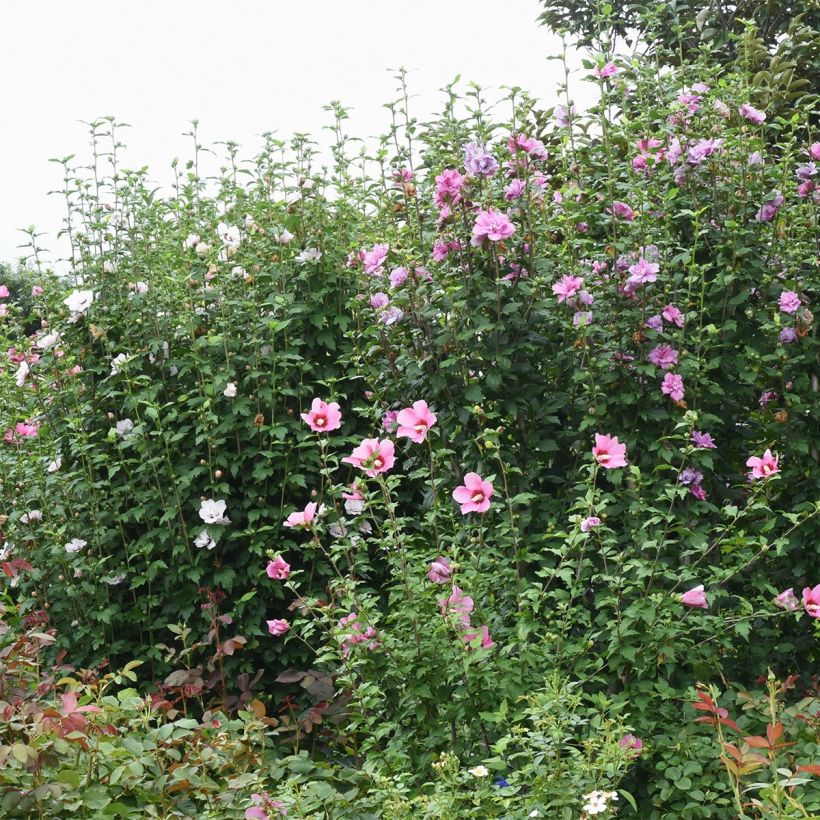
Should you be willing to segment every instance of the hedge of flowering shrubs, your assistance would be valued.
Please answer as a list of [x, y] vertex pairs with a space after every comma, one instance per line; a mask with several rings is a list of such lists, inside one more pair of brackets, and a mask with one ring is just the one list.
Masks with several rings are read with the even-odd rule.
[[[95, 178], [86, 182], [64, 161], [72, 278], [54, 279], [32, 258], [30, 308], [0, 289], [7, 353], [3, 374], [4, 573], [26, 625], [36, 624], [80, 666], [141, 660], [141, 684], [154, 690], [144, 731], [169, 708], [206, 723], [214, 712], [281, 716], [258, 731], [270, 761], [304, 753], [307, 798], [279, 774], [208, 786], [210, 816], [229, 816], [224, 795], [246, 785], [244, 816], [369, 816], [497, 816], [794, 817], [820, 812], [816, 680], [820, 587], [816, 547], [820, 533], [820, 367], [816, 325], [820, 143], [811, 130], [817, 102], [807, 96], [790, 118], [766, 115], [767, 90], [702, 62], [659, 74], [637, 62], [601, 55], [587, 65], [601, 102], [581, 115], [570, 102], [545, 113], [517, 89], [494, 107], [473, 87], [464, 101], [449, 87], [442, 115], [422, 127], [407, 112], [404, 75], [391, 130], [373, 157], [348, 158], [343, 109], [335, 107], [333, 170], [319, 173], [308, 141], [267, 141], [257, 158], [243, 162], [232, 144], [218, 178], [200, 178], [200, 145], [168, 198], [155, 195], [144, 173], [122, 171], [114, 120], [93, 124]], [[17, 718], [34, 694], [24, 689], [4, 706], [13, 798], [63, 799], [40, 774], [56, 758], [18, 750], [61, 735], [53, 722]], [[771, 678], [768, 713], [729, 717], [720, 696], [737, 703]], [[60, 697], [76, 713], [75, 680], [52, 681], [35, 695]], [[177, 790], [197, 801], [203, 785], [187, 777]], [[129, 809], [139, 795], [136, 781], [118, 800]]]

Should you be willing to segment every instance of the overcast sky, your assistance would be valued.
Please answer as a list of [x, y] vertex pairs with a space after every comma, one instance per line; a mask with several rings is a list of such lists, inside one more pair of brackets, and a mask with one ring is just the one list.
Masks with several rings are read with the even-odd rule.
[[[336, 98], [352, 109], [347, 132], [358, 137], [383, 133], [390, 114], [381, 105], [393, 98], [396, 84], [388, 69], [404, 65], [411, 71], [412, 105], [420, 119], [438, 108], [442, 96], [438, 90], [459, 75], [489, 88], [518, 84], [547, 105], [556, 103], [555, 88], [563, 78], [560, 63], [545, 58], [560, 52], [560, 41], [535, 22], [540, 9], [539, 0], [304, 0], [298, 3], [275, 0], [145, 0], [122, 2], [99, 0], [0, 0], [0, 92], [6, 119], [0, 133], [0, 260], [16, 260], [23, 237], [16, 229], [33, 224], [50, 235], [40, 242], [53, 250], [64, 211], [64, 200], [46, 193], [61, 186], [60, 168], [47, 159], [72, 154], [88, 157], [88, 128], [80, 122], [111, 114], [133, 126], [124, 134], [128, 147], [121, 160], [126, 167], [150, 166], [151, 177], [162, 185], [171, 182], [170, 160], [189, 157], [190, 141], [181, 135], [197, 117], [203, 142], [234, 139], [252, 153], [265, 130], [285, 137], [295, 131], [311, 132], [323, 140], [321, 128], [329, 119], [321, 107]], [[587, 84], [575, 82], [575, 98], [582, 102]]]

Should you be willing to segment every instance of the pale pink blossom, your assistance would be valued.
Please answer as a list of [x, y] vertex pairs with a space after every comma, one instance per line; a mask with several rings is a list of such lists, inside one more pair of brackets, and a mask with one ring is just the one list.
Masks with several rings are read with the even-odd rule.
[[595, 445], [592, 449], [592, 453], [597, 462], [603, 467], [607, 469], [613, 469], [627, 466], [626, 455], [626, 444], [620, 443], [617, 436], [604, 435], [595, 433]]
[[800, 602], [794, 593], [793, 588], [788, 588], [777, 595], [774, 600], [775, 605], [780, 608], [792, 611], [800, 607]]
[[267, 620], [268, 631], [272, 635], [277, 637], [282, 636], [288, 632], [290, 628], [290, 623], [284, 619], [275, 619], [271, 620]]
[[397, 415], [396, 420], [398, 424], [397, 437], [407, 437], [416, 443], [421, 443], [425, 440], [427, 432], [437, 421], [436, 415], [431, 412], [426, 402], [422, 400], [414, 402], [412, 407], [401, 410]]
[[317, 503], [313, 502], [309, 502], [306, 506], [303, 511], [297, 511], [290, 514], [282, 525], [289, 528], [299, 528], [310, 529], [313, 522], [317, 516]]
[[492, 483], [483, 479], [476, 472], [469, 472], [464, 477], [464, 484], [456, 488], [452, 494], [453, 499], [461, 505], [461, 513], [465, 515], [471, 512], [485, 513], [489, 508], [494, 490]]
[[684, 314], [675, 306], [670, 304], [665, 307], [661, 314], [664, 320], [680, 328], [684, 326]]
[[556, 295], [558, 303], [564, 302], [573, 298], [584, 286], [584, 278], [570, 275], [563, 275], [559, 281], [552, 285], [552, 292]]
[[302, 418], [314, 432], [328, 432], [340, 428], [342, 417], [339, 408], [339, 404], [335, 402], [329, 404], [318, 398], [314, 398], [309, 412], [300, 414]]
[[685, 394], [685, 389], [682, 377], [678, 374], [666, 373], [660, 387], [662, 393], [669, 396], [674, 401], [682, 401]]
[[809, 587], [804, 587], [802, 594], [802, 600], [804, 608], [808, 615], [814, 618], [820, 618], [820, 583], [813, 588]]
[[481, 210], [478, 214], [472, 232], [471, 244], [476, 247], [483, 244], [485, 240], [496, 242], [507, 239], [515, 233], [515, 227], [505, 213], [491, 207], [488, 211]]
[[620, 70], [613, 62], [609, 61], [604, 66], [596, 68], [595, 73], [600, 78], [606, 78], [617, 75], [620, 71]]
[[602, 520], [596, 516], [591, 516], [584, 519], [580, 522], [580, 530], [583, 532], [587, 532], [591, 529], [600, 525]]
[[763, 457], [758, 457], [754, 456], [749, 458], [745, 465], [752, 468], [751, 476], [755, 479], [765, 479], [779, 472], [778, 462], [779, 456], [772, 454], [769, 448], [765, 450]]
[[376, 439], [365, 439], [354, 450], [351, 455], [341, 460], [361, 469], [370, 477], [374, 477], [379, 474], [390, 470], [395, 465], [394, 446], [393, 442], [388, 439], [380, 441]]
[[708, 609], [708, 602], [704, 590], [704, 586], [701, 584], [684, 593], [680, 597], [681, 603], [688, 607]]
[[756, 125], [762, 125], [766, 118], [766, 114], [749, 104], [742, 104], [739, 109], [739, 113], [745, 118]]
[[451, 595], [446, 599], [439, 599], [439, 607], [442, 615], [445, 616], [449, 615], [454, 617], [460, 622], [463, 627], [470, 627], [470, 616], [474, 607], [474, 600], [469, 596], [465, 595], [463, 591], [457, 586], [453, 584]]
[[452, 574], [452, 567], [447, 558], [440, 556], [431, 563], [428, 573], [428, 577], [431, 582], [439, 584], [448, 582]]
[[779, 307], [780, 311], [789, 314], [795, 313], [801, 307], [801, 301], [797, 293], [793, 291], [788, 290], [781, 292], [779, 298]]
[[268, 577], [274, 580], [285, 580], [289, 577], [291, 570], [290, 566], [280, 554], [275, 559], [269, 560], [265, 570]]

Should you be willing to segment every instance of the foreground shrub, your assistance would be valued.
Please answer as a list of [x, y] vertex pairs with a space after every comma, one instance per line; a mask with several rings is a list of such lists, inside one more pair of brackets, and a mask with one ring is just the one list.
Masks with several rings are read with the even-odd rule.
[[[403, 84], [390, 135], [372, 158], [347, 159], [343, 109], [335, 107], [334, 171], [315, 174], [307, 141], [296, 139], [291, 157], [270, 138], [258, 159], [242, 164], [233, 146], [211, 195], [199, 175], [199, 153], [169, 199], [153, 194], [143, 174], [114, 169], [97, 191], [66, 173], [75, 288], [37, 293], [44, 328], [26, 337], [14, 303], [4, 312], [11, 344], [2, 384], [9, 432], [2, 453], [3, 485], [12, 489], [5, 573], [26, 597], [25, 611], [53, 624], [83, 664], [144, 654], [175, 708], [237, 710], [267, 690], [292, 707], [288, 747], [345, 756], [351, 767], [395, 784], [397, 805], [430, 798], [439, 811], [510, 812], [510, 794], [550, 811], [610, 812], [628, 762], [643, 816], [732, 816], [738, 795], [687, 748], [669, 750], [698, 681], [733, 679], [747, 687], [763, 673], [807, 675], [816, 666], [817, 578], [813, 577], [820, 494], [818, 463], [817, 222], [819, 145], [806, 127], [811, 98], [795, 116], [770, 116], [740, 75], [721, 74], [705, 60], [666, 74], [601, 53], [588, 67], [601, 99], [590, 112], [541, 112], [517, 89], [509, 93], [506, 122], [473, 87], [465, 117], [452, 87], [440, 118], [422, 128], [411, 117]], [[466, 788], [465, 766], [499, 774], [510, 786]], [[545, 704], [568, 703], [581, 719], [562, 724]], [[116, 144], [116, 125], [95, 124], [95, 145], [107, 135]], [[688, 796], [695, 772], [710, 806]], [[627, 728], [642, 745], [620, 747]], [[565, 680], [581, 681], [575, 702]], [[536, 772], [526, 760], [550, 761]]]

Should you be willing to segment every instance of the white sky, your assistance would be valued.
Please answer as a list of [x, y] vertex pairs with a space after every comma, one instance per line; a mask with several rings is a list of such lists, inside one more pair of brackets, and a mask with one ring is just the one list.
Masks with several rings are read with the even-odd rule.
[[[63, 199], [46, 193], [61, 186], [61, 168], [47, 159], [72, 154], [87, 161], [88, 129], [80, 122], [111, 114], [133, 126], [121, 133], [128, 146], [120, 161], [126, 167], [150, 166], [151, 177], [161, 185], [171, 182], [170, 160], [190, 156], [189, 121], [198, 118], [202, 143], [234, 139], [250, 156], [266, 130], [285, 138], [295, 131], [309, 132], [324, 142], [329, 116], [321, 107], [336, 98], [352, 110], [346, 132], [363, 137], [385, 132], [390, 114], [381, 105], [394, 98], [396, 83], [388, 69], [404, 65], [409, 69], [414, 113], [421, 119], [440, 107], [440, 88], [459, 75], [489, 89], [518, 84], [547, 105], [556, 104], [555, 87], [564, 79], [560, 62], [545, 59], [560, 52], [560, 41], [535, 22], [541, 7], [537, 0], [256, 0], [142, 0], [127, 2], [105, 0], [0, 0], [0, 103], [7, 114], [0, 132], [0, 260], [15, 260], [24, 237], [17, 229], [33, 224], [48, 234], [40, 243], [54, 251], [64, 209]], [[589, 85], [575, 81], [573, 95], [583, 108]]]

